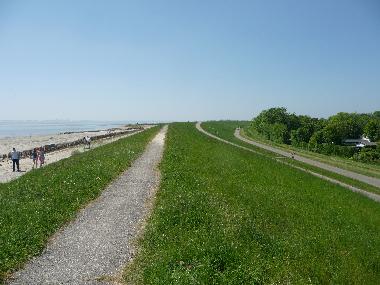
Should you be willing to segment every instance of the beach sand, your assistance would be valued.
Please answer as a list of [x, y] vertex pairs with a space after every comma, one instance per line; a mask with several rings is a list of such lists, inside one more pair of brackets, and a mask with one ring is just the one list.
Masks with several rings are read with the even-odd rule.
[[[14, 147], [19, 151], [30, 149], [41, 146], [42, 145], [62, 143], [74, 141], [82, 138], [87, 135], [91, 137], [92, 136], [107, 134], [107, 131], [88, 132], [84, 132], [65, 134], [48, 135], [24, 137], [0, 138], [0, 154], [6, 154]], [[33, 162], [31, 158], [20, 159], [20, 168], [21, 172], [13, 172], [12, 167], [12, 161], [8, 159], [0, 160], [0, 184], [17, 178], [29, 171], [33, 169]], [[45, 165], [47, 165], [60, 160], [71, 156], [74, 151], [84, 152], [89, 150], [84, 149], [84, 145], [79, 145], [77, 146], [51, 152], [45, 154]], [[95, 148], [102, 145], [127, 137], [136, 133], [134, 132], [130, 134], [126, 134], [114, 137], [97, 140], [91, 143], [91, 148]], [[128, 128], [124, 127], [114, 131], [118, 132], [124, 131]], [[151, 127], [151, 125], [139, 125], [145, 129]]]

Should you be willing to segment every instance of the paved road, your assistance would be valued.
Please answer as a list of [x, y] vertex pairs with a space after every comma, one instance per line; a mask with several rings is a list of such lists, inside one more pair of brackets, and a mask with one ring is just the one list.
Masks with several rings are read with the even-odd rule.
[[167, 126], [165, 126], [148, 146], [144, 153], [134, 162], [132, 166], [109, 186], [96, 201], [91, 204], [80, 213], [75, 221], [70, 224], [54, 237], [41, 256], [37, 257], [27, 264], [23, 270], [15, 273], [8, 284], [98, 284], [108, 284], [100, 280], [107, 276], [114, 276], [119, 274], [133, 254], [132, 241], [136, 236], [143, 220], [147, 216], [148, 208], [146, 204], [153, 196], [159, 184], [159, 174], [156, 168], [162, 157]]
[[[283, 161], [277, 160], [279, 162], [308, 173], [312, 175], [339, 185], [344, 187], [354, 192], [356, 192], [369, 198], [378, 202], [380, 202], [380, 195], [363, 190], [335, 179], [314, 172], [304, 168], [287, 163]], [[196, 128], [201, 132], [215, 139], [220, 141], [251, 152], [261, 155], [264, 155], [261, 153], [251, 149], [231, 142], [223, 139], [207, 132], [201, 126], [201, 122], [196, 123]], [[235, 136], [237, 135], [235, 130]], [[246, 139], [242, 137], [242, 139], [246, 140]], [[241, 137], [239, 133], [238, 135]]]
[[[380, 179], [363, 175], [358, 173], [343, 169], [333, 166], [298, 155], [294, 155], [294, 159], [313, 166], [344, 176], [366, 183], [376, 187], [380, 188]], [[245, 142], [256, 146], [283, 156], [291, 158], [292, 154], [274, 147], [251, 140], [241, 136], [239, 131], [237, 128], [234, 135], [239, 139]]]

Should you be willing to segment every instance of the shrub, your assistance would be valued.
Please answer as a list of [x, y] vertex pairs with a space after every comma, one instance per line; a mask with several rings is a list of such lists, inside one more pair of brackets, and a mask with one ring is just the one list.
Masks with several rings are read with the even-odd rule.
[[352, 156], [358, 152], [358, 151], [359, 150], [354, 147], [337, 145], [333, 144], [323, 143], [322, 144], [318, 144], [310, 145], [313, 151], [319, 153], [327, 155], [332, 155], [349, 158], [354, 157]]
[[368, 148], [364, 148], [359, 152], [354, 154], [353, 157], [354, 160], [364, 162], [380, 162], [380, 148], [378, 147], [375, 149]]

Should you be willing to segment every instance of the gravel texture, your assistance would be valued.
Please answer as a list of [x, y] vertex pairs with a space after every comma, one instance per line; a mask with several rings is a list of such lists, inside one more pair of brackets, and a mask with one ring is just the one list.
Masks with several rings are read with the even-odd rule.
[[164, 126], [148, 146], [144, 153], [133, 164], [130, 168], [111, 184], [107, 187], [99, 198], [79, 213], [76, 219], [54, 236], [42, 254], [28, 262], [24, 269], [14, 274], [7, 284], [109, 284], [106, 280], [116, 280], [121, 271], [133, 255], [132, 241], [136, 237], [141, 226], [148, 213], [147, 203], [153, 196], [159, 185], [159, 174], [157, 167], [162, 157], [167, 126]]
[[[337, 180], [314, 172], [307, 169], [284, 162], [277, 159], [275, 159], [279, 162], [308, 173], [315, 176], [333, 183], [344, 187], [354, 192], [356, 192], [369, 198], [375, 201], [380, 202], [380, 195], [366, 191], [356, 187]], [[245, 138], [240, 135], [239, 130], [235, 130], [234, 136], [243, 141], [248, 143], [276, 153], [287, 157], [291, 157], [291, 154], [280, 150], [263, 145], [252, 141]], [[243, 146], [238, 145], [218, 137], [205, 131], [201, 126], [201, 122], [196, 123], [196, 128], [201, 132], [215, 139], [234, 146], [257, 154], [262, 156], [262, 154], [251, 149]], [[338, 170], [334, 171], [328, 168], [321, 167], [319, 162], [316, 162], [310, 159], [306, 162], [302, 157], [298, 156], [294, 156], [294, 159], [301, 161], [308, 164], [328, 170], [346, 176], [345, 173], [347, 171], [334, 167]], [[359, 174], [357, 175], [364, 176]], [[352, 177], [353, 176], [347, 176]]]

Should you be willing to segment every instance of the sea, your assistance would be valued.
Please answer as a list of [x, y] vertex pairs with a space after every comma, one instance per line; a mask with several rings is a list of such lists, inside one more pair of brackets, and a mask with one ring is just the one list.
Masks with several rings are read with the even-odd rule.
[[125, 121], [90, 121], [52, 120], [47, 121], [17, 120], [0, 120], [0, 138], [38, 135], [59, 134], [57, 133], [70, 132], [85, 131], [100, 130], [118, 127], [128, 124], [136, 123], [137, 122]]

